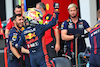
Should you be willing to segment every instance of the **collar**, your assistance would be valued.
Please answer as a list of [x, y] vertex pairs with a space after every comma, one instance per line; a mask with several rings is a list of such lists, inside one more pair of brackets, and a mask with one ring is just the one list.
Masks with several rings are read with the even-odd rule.
[[[80, 21], [80, 18], [78, 16], [78, 22], [77, 23], [81, 22]], [[70, 17], [69, 18], [69, 22], [72, 22], [73, 23]], [[75, 24], [75, 23], [74, 22], [74, 24]]]
[[16, 32], [19, 32], [20, 34], [21, 30], [14, 27], [14, 30], [15, 28]]
[[100, 19], [99, 21], [98, 19], [97, 24], [100, 23]]

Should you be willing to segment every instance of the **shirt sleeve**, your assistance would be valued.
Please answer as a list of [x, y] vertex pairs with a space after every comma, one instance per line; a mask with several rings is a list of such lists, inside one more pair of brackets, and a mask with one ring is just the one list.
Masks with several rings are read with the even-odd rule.
[[90, 43], [91, 45], [91, 35], [89, 31], [89, 35], [88, 33]]
[[61, 26], [61, 30], [66, 29], [67, 29], [67, 24], [69, 24], [65, 21], [64, 21]]
[[44, 32], [52, 27], [56, 25], [58, 18], [58, 12], [57, 14], [56, 12], [55, 17], [53, 17], [53, 19], [47, 24], [40, 24], [36, 27], [40, 29], [40, 31], [43, 31], [40, 33]]
[[18, 43], [19, 48], [20, 48], [26, 44], [24, 34], [22, 32], [21, 37]]
[[88, 23], [84, 20], [84, 28], [86, 29], [90, 27]]
[[13, 42], [12, 43], [12, 46], [16, 48], [18, 48], [18, 43], [19, 37], [18, 33], [10, 33], [9, 36], [9, 41]]
[[10, 29], [9, 30], [12, 28], [12, 24], [11, 21], [12, 23], [11, 19], [12, 18], [10, 18], [7, 23], [6, 28], [6, 29]]
[[58, 28], [58, 22], [56, 25], [51, 28], [55, 29]]
[[0, 28], [2, 28], [1, 18], [0, 21]]

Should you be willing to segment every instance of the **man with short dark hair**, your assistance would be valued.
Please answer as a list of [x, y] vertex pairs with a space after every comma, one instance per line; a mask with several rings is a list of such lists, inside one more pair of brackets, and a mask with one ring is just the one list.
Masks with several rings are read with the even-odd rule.
[[[45, 36], [44, 34], [45, 40], [44, 45], [45, 43], [46, 49], [44, 50], [47, 50], [48, 55], [51, 60], [52, 58], [56, 57], [56, 51], [57, 53], [60, 49], [60, 38], [59, 33], [58, 24], [56, 24], [56, 25], [46, 31], [45, 32]], [[51, 21], [53, 16], [52, 15], [47, 13], [46, 10], [45, 4], [41, 2], [40, 2], [36, 4], [36, 8], [40, 10], [42, 12], [43, 18], [43, 24], [48, 24], [49, 21]], [[54, 34], [55, 32], [55, 36]], [[56, 40], [55, 41], [55, 39], [56, 39]]]
[[[24, 67], [25, 65], [25, 60], [24, 62], [20, 54], [20, 50], [18, 48], [18, 44], [17, 44], [20, 38], [21, 34], [20, 28], [23, 26], [23, 16], [20, 15], [22, 14], [17, 14], [13, 16], [14, 23], [14, 27], [11, 29], [9, 34], [7, 48], [8, 46], [8, 59], [9, 67], [21, 67], [19, 66]], [[19, 62], [20, 62], [20, 63], [19, 64]], [[20, 64], [21, 64], [21, 65], [20, 66]]]
[[[13, 17], [11, 17], [8, 21], [6, 27], [5, 33], [5, 37], [8, 38], [9, 33], [10, 29], [14, 26], [13, 19]], [[21, 6], [17, 5], [14, 10], [14, 13], [17, 14], [22, 14], [21, 10]]]

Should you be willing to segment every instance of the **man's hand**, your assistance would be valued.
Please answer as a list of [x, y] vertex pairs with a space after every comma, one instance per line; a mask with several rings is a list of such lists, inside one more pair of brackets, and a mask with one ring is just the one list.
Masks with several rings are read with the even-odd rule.
[[54, 3], [53, 7], [56, 9], [59, 9], [59, 3]]
[[78, 37], [82, 37], [81, 36], [80, 34], [75, 34], [74, 37], [74, 39]]
[[26, 65], [25, 61], [21, 58], [23, 57], [20, 57], [19, 59], [21, 67], [25, 67]]
[[55, 49], [57, 53], [60, 49], [60, 44], [57, 44], [56, 42]]
[[54, 3], [53, 8], [54, 6], [54, 13], [57, 12], [59, 13], [59, 3]]
[[85, 33], [87, 34], [81, 35], [82, 38], [87, 38], [89, 33]]

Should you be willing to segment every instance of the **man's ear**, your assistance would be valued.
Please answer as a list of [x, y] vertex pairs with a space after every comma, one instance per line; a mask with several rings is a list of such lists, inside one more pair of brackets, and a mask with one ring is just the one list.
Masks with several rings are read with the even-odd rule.
[[15, 24], [15, 20], [17, 19], [13, 20], [14, 25]]
[[14, 12], [15, 14], [15, 9]]
[[41, 8], [41, 12], [45, 11], [43, 10], [45, 9]]

